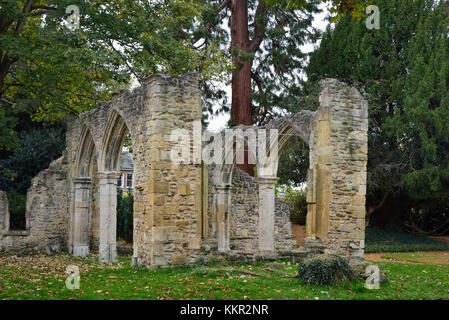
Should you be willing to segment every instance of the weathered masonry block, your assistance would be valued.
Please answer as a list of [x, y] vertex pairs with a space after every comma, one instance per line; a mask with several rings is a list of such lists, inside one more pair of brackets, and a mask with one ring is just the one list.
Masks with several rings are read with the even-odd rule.
[[[134, 162], [134, 215], [133, 264], [155, 268], [190, 264], [203, 255], [226, 255], [234, 259], [295, 259], [323, 251], [358, 257], [363, 256], [364, 246], [368, 114], [367, 103], [357, 91], [336, 80], [328, 79], [323, 81], [319, 107], [316, 112], [306, 111], [277, 119], [262, 127], [238, 127], [244, 134], [252, 130], [267, 131], [275, 129], [279, 135], [269, 135], [267, 146], [277, 145], [280, 153], [291, 135], [300, 136], [310, 147], [310, 168], [308, 172], [307, 193], [308, 209], [305, 247], [294, 249], [295, 242], [291, 232], [288, 204], [275, 197], [275, 189], [278, 161], [276, 156], [267, 164], [258, 167], [258, 178], [253, 178], [236, 168], [234, 154], [230, 164], [223, 159], [209, 165], [194, 157], [183, 161], [172, 161], [174, 150], [183, 149], [182, 140], [173, 138], [173, 132], [181, 131], [193, 138], [185, 151], [192, 156], [206, 148], [210, 142], [201, 140], [202, 101], [197, 74], [180, 77], [152, 76], [140, 87], [130, 92], [125, 90], [115, 94], [112, 100], [84, 113], [69, 123], [67, 135], [67, 148], [63, 156], [34, 178], [27, 199], [27, 229], [19, 232], [9, 230], [8, 200], [5, 193], [0, 192], [0, 250], [38, 250], [55, 251], [63, 247], [76, 256], [84, 257], [93, 253], [98, 253], [100, 263], [116, 263], [116, 182], [119, 176], [122, 145], [128, 132], [131, 138]], [[223, 145], [225, 153], [233, 150], [234, 141]]]

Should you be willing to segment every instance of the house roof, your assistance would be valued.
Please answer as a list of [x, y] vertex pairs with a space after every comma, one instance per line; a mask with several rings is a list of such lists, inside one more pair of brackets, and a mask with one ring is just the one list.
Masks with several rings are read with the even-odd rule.
[[121, 161], [121, 170], [124, 171], [132, 171], [133, 169], [133, 157], [132, 153], [126, 152], [122, 152]]

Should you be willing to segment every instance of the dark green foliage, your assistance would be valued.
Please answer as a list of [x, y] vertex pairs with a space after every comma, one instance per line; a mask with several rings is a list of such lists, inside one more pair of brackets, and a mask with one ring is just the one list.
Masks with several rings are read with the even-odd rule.
[[307, 260], [299, 264], [298, 278], [304, 282], [305, 284], [321, 286], [328, 285], [338, 285], [351, 280], [354, 278], [353, 272], [346, 259], [337, 255], [321, 255]]
[[65, 146], [65, 131], [61, 128], [36, 128], [20, 132], [19, 137], [18, 147], [0, 159], [0, 189], [12, 193], [26, 194], [31, 182], [31, 179], [36, 176], [39, 172], [47, 168], [51, 162], [61, 156]]
[[129, 243], [133, 243], [133, 207], [134, 197], [132, 191], [128, 189], [128, 192], [125, 196], [120, 188], [117, 191], [117, 237], [122, 239]]
[[389, 232], [382, 230], [368, 227], [365, 234], [366, 240], [366, 244], [365, 253], [392, 252], [433, 251], [444, 251], [449, 249], [448, 245], [440, 241], [430, 238], [421, 236], [417, 236], [401, 232]]
[[26, 195], [23, 195], [15, 193], [9, 193], [8, 196], [8, 201], [10, 217], [10, 230], [26, 230], [26, 220], [25, 216], [26, 212]]
[[[4, 111], [0, 109], [0, 150], [4, 149], [8, 150], [14, 147], [17, 141], [17, 134], [14, 130], [14, 128], [17, 123], [17, 119], [13, 117], [7, 115]], [[1, 171], [1, 166], [0, 169]]]
[[400, 148], [408, 162], [408, 170], [402, 177], [402, 184], [414, 199], [431, 199], [440, 200], [442, 196], [447, 203], [449, 196], [449, 125], [449, 40], [447, 36], [449, 25], [449, 15], [445, 10], [445, 6], [442, 1], [437, 8], [419, 20], [415, 37], [410, 42], [410, 49], [407, 57], [409, 71], [405, 80], [405, 89], [403, 93], [403, 105], [394, 109], [394, 114], [388, 118], [384, 126], [388, 136], [393, 137], [400, 143]]

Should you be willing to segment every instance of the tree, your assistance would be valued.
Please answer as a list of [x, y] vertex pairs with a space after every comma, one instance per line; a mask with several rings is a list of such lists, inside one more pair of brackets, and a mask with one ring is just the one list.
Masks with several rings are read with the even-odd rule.
[[[291, 111], [301, 98], [301, 91], [299, 87], [301, 80], [301, 74], [307, 62], [306, 56], [299, 48], [308, 41], [315, 42], [319, 37], [319, 33], [311, 27], [314, 14], [320, 12], [316, 5], [327, 0], [302, 0], [298, 1], [276, 0], [225, 0], [216, 2], [220, 25], [222, 19], [228, 17], [230, 32], [229, 51], [232, 57], [232, 95], [231, 118], [232, 125], [241, 125], [264, 124], [279, 114]], [[333, 4], [334, 18], [339, 19], [342, 14], [349, 13], [355, 17], [359, 17], [363, 14], [367, 1], [353, 0], [334, 0]], [[253, 175], [253, 167], [246, 162], [238, 167]], [[222, 28], [215, 28], [221, 34], [227, 31]], [[224, 44], [226, 39], [222, 38]]]
[[[191, 71], [204, 71], [205, 78], [214, 78], [214, 70], [218, 70], [219, 63], [212, 63], [220, 60], [220, 54], [212, 55], [211, 48], [199, 52], [192, 42], [201, 20], [204, 5], [197, 1], [179, 0], [175, 1], [79, 0], [75, 1], [67, 0], [56, 1], [34, 0], [1, 0], [0, 11], [0, 111], [0, 121], [10, 123], [9, 129], [13, 128], [9, 119], [16, 112], [28, 112], [34, 120], [55, 122], [69, 115], [77, 115], [81, 112], [95, 107], [100, 100], [110, 100], [112, 91], [128, 87], [133, 74], [135, 80], [140, 82], [155, 73], [178, 74]], [[80, 29], [70, 30], [64, 26], [64, 21], [69, 15], [65, 10], [70, 5], [77, 5], [80, 10]]]
[[[211, 26], [209, 34], [205, 36], [206, 41], [215, 41], [220, 34], [219, 43], [223, 46], [228, 45], [230, 55], [232, 59], [232, 94], [231, 117], [232, 125], [251, 125], [255, 123], [262, 124], [267, 122], [281, 112], [285, 112], [298, 96], [299, 91], [297, 87], [300, 79], [301, 72], [306, 62], [306, 55], [301, 52], [300, 46], [316, 36], [316, 31], [311, 28], [314, 13], [320, 12], [316, 6], [319, 0], [312, 0], [300, 10], [286, 10], [283, 5], [274, 3], [268, 5], [266, 1], [246, 0], [238, 1], [214, 1], [215, 13], [220, 19], [208, 22]], [[254, 167], [246, 162], [240, 167], [252, 175]], [[229, 37], [222, 37], [228, 32], [222, 21], [228, 18]]]
[[414, 209], [411, 216], [416, 219], [407, 219], [407, 226], [415, 231], [426, 230], [436, 234], [443, 234], [449, 232], [449, 157], [447, 156], [449, 149], [449, 41], [448, 37], [449, 19], [448, 9], [449, 3], [441, 1], [435, 9], [430, 11], [428, 15], [421, 18], [418, 24], [416, 35], [410, 43], [408, 71], [405, 81], [404, 100], [403, 107], [394, 109], [394, 114], [388, 118], [384, 126], [388, 136], [398, 141], [400, 151], [404, 154], [406, 171], [401, 178], [402, 186], [414, 201]]
[[35, 128], [29, 130], [23, 131], [19, 134], [18, 145], [15, 149], [6, 156], [0, 159], [0, 169], [2, 173], [0, 176], [0, 189], [9, 193], [16, 193], [25, 195], [30, 185], [32, 178], [36, 176], [41, 170], [47, 169], [51, 161], [61, 156], [62, 152], [65, 148], [65, 131], [61, 128]]
[[334, 77], [358, 87], [365, 95], [369, 102], [369, 115], [368, 208], [368, 218], [381, 225], [402, 226], [407, 213], [419, 208], [418, 193], [428, 199], [446, 199], [447, 168], [444, 155], [447, 150], [447, 126], [443, 125], [447, 119], [442, 114], [447, 111], [448, 68], [444, 61], [447, 61], [447, 32], [443, 31], [448, 22], [442, 15], [444, 10], [441, 2], [429, 0], [411, 1], [404, 0], [386, 1], [376, 1], [381, 11], [381, 28], [377, 30], [368, 30], [363, 22], [344, 17], [336, 24], [334, 29], [329, 28], [324, 35], [319, 49], [312, 54], [307, 71], [309, 81], [307, 86], [314, 86], [319, 79], [330, 77]]

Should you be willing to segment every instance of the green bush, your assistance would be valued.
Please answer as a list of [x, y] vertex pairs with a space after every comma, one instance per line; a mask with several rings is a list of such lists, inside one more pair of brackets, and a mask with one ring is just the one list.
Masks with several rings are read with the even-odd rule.
[[292, 220], [299, 219], [304, 219], [307, 215], [307, 205], [306, 196], [303, 192], [295, 190], [288, 186], [284, 188], [285, 194], [282, 198], [290, 204], [291, 208], [290, 212], [290, 216]]
[[132, 191], [130, 189], [126, 195], [124, 195], [121, 189], [118, 189], [117, 194], [117, 236], [122, 239], [129, 243], [133, 243], [133, 205], [134, 199]]
[[10, 217], [10, 230], [26, 230], [26, 195], [23, 195], [15, 193], [8, 193], [8, 201]]
[[347, 260], [341, 256], [335, 255], [322, 255], [306, 260], [300, 263], [298, 277], [304, 284], [321, 286], [326, 285], [333, 285], [340, 284], [344, 282], [351, 281], [354, 277], [353, 272]]

